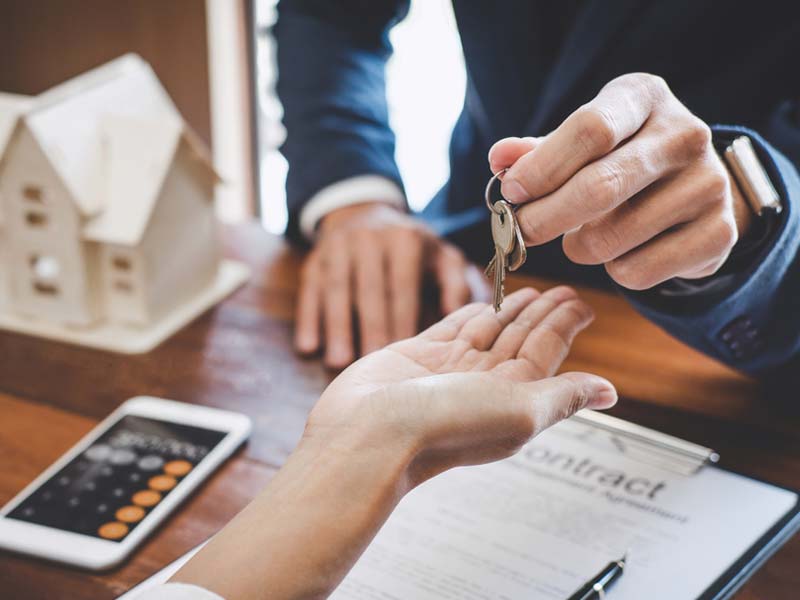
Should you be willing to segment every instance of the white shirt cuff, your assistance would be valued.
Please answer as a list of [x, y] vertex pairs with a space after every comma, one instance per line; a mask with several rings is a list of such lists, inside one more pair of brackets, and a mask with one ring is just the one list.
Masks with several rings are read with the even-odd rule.
[[225, 600], [220, 596], [201, 587], [180, 583], [167, 583], [149, 589], [136, 596], [135, 600]]
[[402, 208], [407, 208], [406, 200], [401, 189], [394, 181], [379, 175], [360, 175], [343, 180], [325, 187], [314, 195], [301, 210], [299, 223], [301, 234], [311, 241], [314, 237], [316, 228], [322, 218], [334, 210], [347, 206], [367, 202], [383, 202]]

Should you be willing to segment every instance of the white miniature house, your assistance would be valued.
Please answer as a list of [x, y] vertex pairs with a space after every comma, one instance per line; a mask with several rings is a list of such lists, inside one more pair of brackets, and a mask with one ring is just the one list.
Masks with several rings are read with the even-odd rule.
[[218, 179], [203, 144], [188, 128], [150, 67], [137, 56], [128, 55], [58, 86], [34, 98], [0, 94], [0, 328], [124, 352], [145, 352], [241, 284], [247, 277], [246, 266], [222, 259], [217, 239], [213, 200]]

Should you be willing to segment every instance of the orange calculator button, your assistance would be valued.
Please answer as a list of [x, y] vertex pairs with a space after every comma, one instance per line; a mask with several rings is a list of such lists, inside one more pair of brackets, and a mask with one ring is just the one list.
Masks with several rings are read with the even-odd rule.
[[185, 460], [175, 460], [167, 463], [164, 467], [164, 473], [178, 477], [184, 476], [192, 470], [193, 466], [191, 463]]
[[138, 506], [124, 506], [116, 511], [115, 516], [118, 520], [127, 523], [134, 523], [139, 521], [144, 517], [145, 513], [144, 509]]
[[156, 505], [160, 501], [162, 496], [159, 492], [151, 490], [142, 490], [135, 493], [132, 497], [132, 502], [136, 505], [144, 507], [151, 507]]
[[129, 532], [129, 527], [123, 523], [117, 522], [109, 522], [102, 525], [98, 530], [98, 535], [103, 538], [114, 540], [124, 537]]
[[174, 477], [167, 475], [158, 475], [151, 478], [148, 483], [149, 487], [153, 490], [160, 491], [169, 491], [178, 483]]

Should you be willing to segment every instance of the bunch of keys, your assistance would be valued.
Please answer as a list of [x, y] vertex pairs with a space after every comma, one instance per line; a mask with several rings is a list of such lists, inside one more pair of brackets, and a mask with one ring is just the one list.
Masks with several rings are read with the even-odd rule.
[[486, 204], [491, 213], [491, 228], [494, 247], [494, 254], [485, 270], [486, 276], [493, 280], [493, 304], [495, 312], [499, 311], [503, 300], [504, 292], [504, 283], [507, 271], [515, 271], [525, 263], [527, 256], [526, 248], [513, 206], [504, 199], [492, 203], [491, 198], [492, 186], [507, 169], [494, 175], [488, 182], [485, 193]]

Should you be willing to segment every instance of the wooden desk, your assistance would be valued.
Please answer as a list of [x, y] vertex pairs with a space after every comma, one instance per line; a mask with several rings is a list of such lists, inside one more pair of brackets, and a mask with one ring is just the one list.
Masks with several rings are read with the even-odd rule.
[[[316, 360], [301, 360], [292, 354], [290, 341], [299, 259], [282, 241], [251, 224], [226, 230], [227, 253], [250, 263], [256, 273], [251, 283], [147, 356], [125, 357], [0, 332], [0, 505], [72, 445], [98, 421], [129, 396], [148, 394], [242, 411], [255, 419], [252, 441], [177, 512], [121, 569], [98, 575], [0, 552], [0, 596], [12, 600], [68, 598], [100, 600], [116, 596], [215, 532], [267, 482], [300, 437], [307, 412], [331, 377]], [[723, 465], [785, 485], [800, 488], [800, 414], [795, 397], [783, 404], [762, 398], [755, 384], [674, 341], [638, 315], [621, 299], [595, 290], [583, 293], [598, 315], [594, 324], [580, 337], [564, 368], [593, 371], [615, 381], [623, 397], [612, 414], [714, 447], [721, 453]], [[736, 597], [743, 600], [796, 598], [800, 583], [800, 535], [767, 563]], [[527, 278], [512, 278], [509, 288], [530, 284], [544, 289], [552, 284]]]

